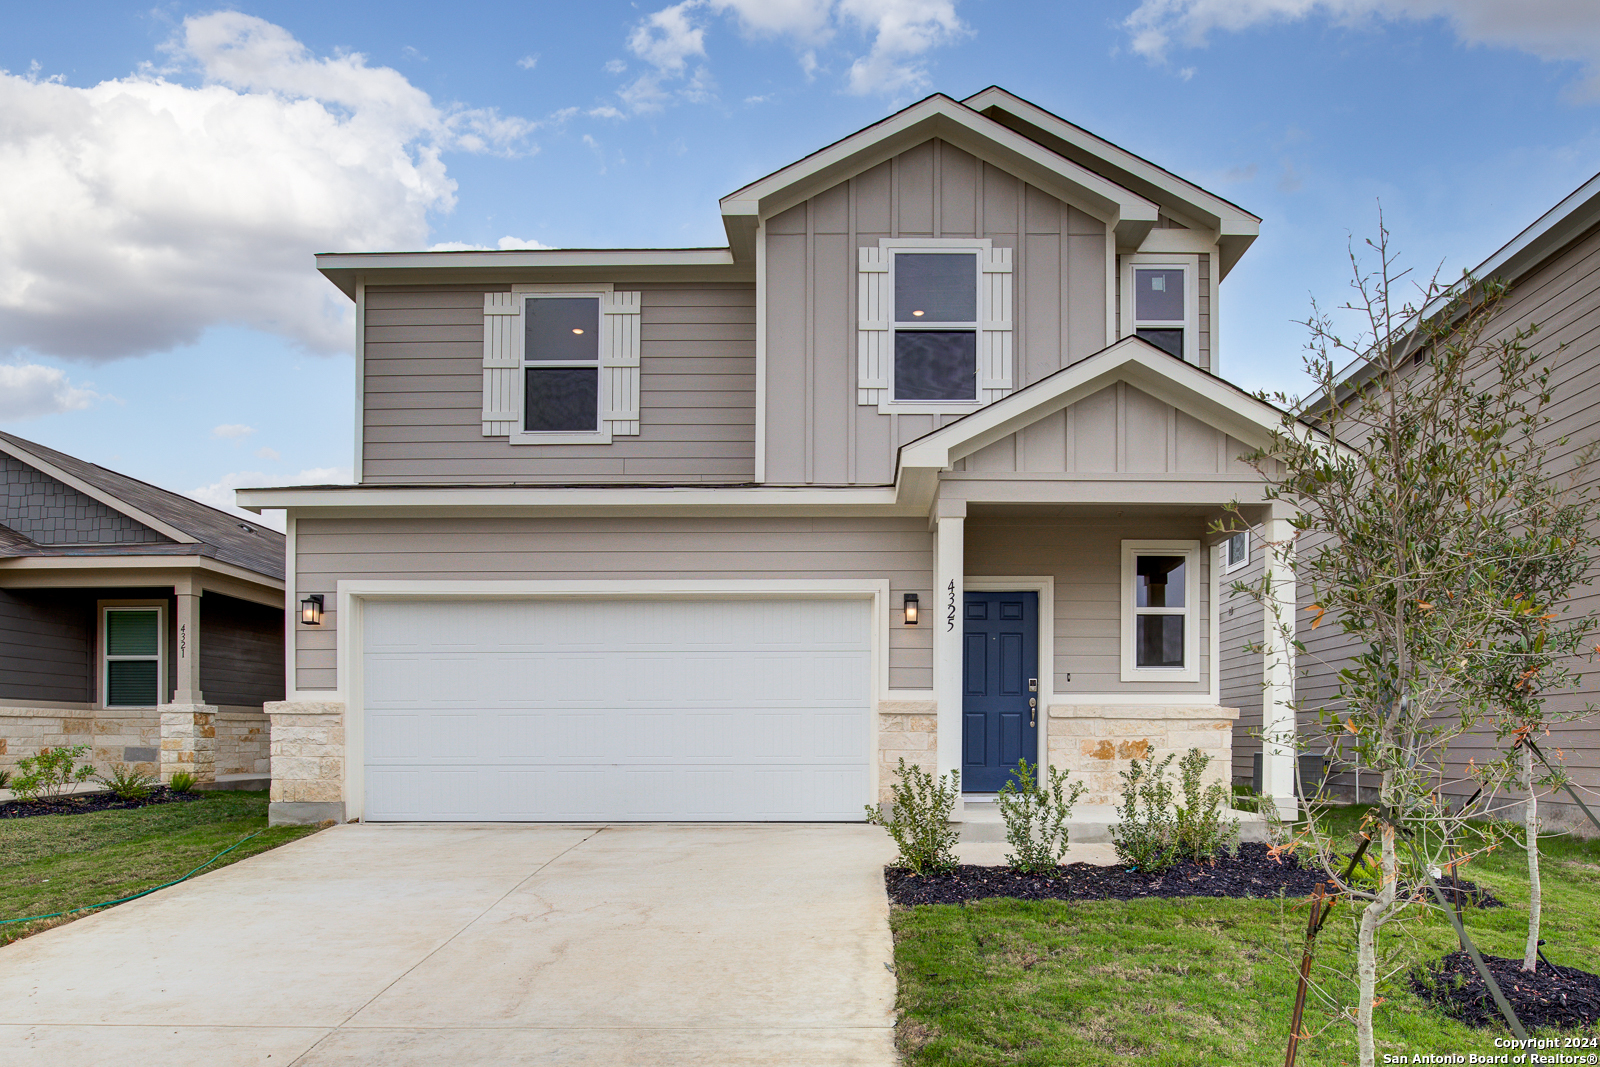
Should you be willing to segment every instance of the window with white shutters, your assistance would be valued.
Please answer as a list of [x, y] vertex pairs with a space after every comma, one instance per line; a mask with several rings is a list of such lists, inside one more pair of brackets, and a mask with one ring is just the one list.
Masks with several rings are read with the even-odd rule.
[[936, 239], [881, 239], [877, 246], [860, 248], [858, 266], [858, 404], [877, 406], [881, 412], [966, 414], [1013, 391], [1011, 248], [994, 248], [988, 240]]
[[517, 286], [511, 293], [485, 293], [482, 416], [483, 436], [505, 437], [515, 445], [609, 443], [613, 437], [640, 434], [640, 294], [636, 292], [585, 292]]

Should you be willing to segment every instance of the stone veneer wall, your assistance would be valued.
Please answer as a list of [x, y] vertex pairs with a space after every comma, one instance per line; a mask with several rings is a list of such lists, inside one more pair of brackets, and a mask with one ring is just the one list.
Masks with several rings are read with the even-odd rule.
[[215, 759], [216, 774], [221, 775], [247, 774], [264, 776], [270, 773], [270, 752], [269, 743], [270, 721], [265, 713], [257, 710], [223, 708], [216, 714]]
[[1205, 779], [1227, 785], [1231, 782], [1231, 733], [1239, 710], [1217, 706], [1122, 705], [1053, 704], [1049, 707], [1048, 748], [1051, 765], [1089, 786], [1080, 803], [1087, 805], [1115, 805], [1121, 801], [1119, 771], [1126, 770], [1129, 760], [1142, 758], [1153, 751], [1159, 758], [1173, 752], [1180, 756], [1195, 747], [1213, 757]]
[[158, 770], [161, 727], [160, 714], [154, 709], [80, 709], [0, 707], [0, 769], [11, 770], [19, 759], [36, 755], [41, 749], [86, 744], [91, 746], [88, 755], [98, 772], [105, 773], [116, 763], [126, 763], [138, 770], [153, 774]]
[[330, 819], [344, 822], [344, 757], [345, 753], [344, 706], [342, 702], [281, 702], [267, 702], [263, 708], [270, 721], [270, 766], [269, 825], [316, 824]]
[[932, 701], [885, 701], [878, 704], [878, 775], [880, 804], [888, 804], [891, 800], [890, 788], [898, 779], [897, 770], [899, 758], [904, 757], [908, 765], [919, 766], [930, 773], [937, 773], [936, 745], [937, 735], [937, 704]]

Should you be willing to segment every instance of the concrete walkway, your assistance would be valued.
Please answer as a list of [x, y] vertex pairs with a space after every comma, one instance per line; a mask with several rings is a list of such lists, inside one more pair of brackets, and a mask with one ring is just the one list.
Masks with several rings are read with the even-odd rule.
[[343, 825], [152, 895], [0, 949], [0, 1064], [160, 1063], [163, 1067], [491, 1064], [610, 1065], [891, 1065], [894, 986], [881, 869], [894, 853], [882, 830], [862, 826], [770, 825], [753, 826]]

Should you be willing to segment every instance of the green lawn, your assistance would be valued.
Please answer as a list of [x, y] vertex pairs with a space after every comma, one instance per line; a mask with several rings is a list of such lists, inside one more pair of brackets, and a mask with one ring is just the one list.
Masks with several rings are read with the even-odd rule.
[[[124, 810], [0, 820], [0, 920], [59, 912], [127, 896], [176, 879], [240, 840], [266, 826], [267, 796], [264, 792], [205, 792], [200, 800]], [[280, 827], [267, 830], [221, 858], [209, 871], [314, 832], [313, 827]], [[74, 916], [0, 926], [0, 945], [91, 913], [81, 912]]]
[[[1191, 898], [1173, 901], [1059, 903], [996, 899], [962, 906], [896, 907], [892, 916], [899, 987], [899, 1043], [908, 1065], [1192, 1065], [1209, 1067], [1282, 1063], [1307, 912], [1301, 900], [1244, 901]], [[1545, 952], [1555, 963], [1600, 971], [1600, 842], [1545, 841]], [[1452, 1053], [1493, 1052], [1494, 1034], [1472, 1030], [1440, 1015], [1404, 988], [1403, 976], [1381, 986], [1377, 1020], [1380, 1053]], [[1527, 878], [1520, 851], [1504, 850], [1464, 868], [1461, 875], [1491, 887], [1510, 907], [1468, 911], [1468, 931], [1483, 951], [1519, 959], [1526, 930]], [[1355, 1063], [1354, 1029], [1314, 996], [1308, 1004], [1306, 1024], [1317, 1036], [1301, 1045], [1300, 1065]], [[1435, 958], [1457, 947], [1447, 920], [1440, 916], [1386, 930], [1391, 965]], [[1331, 917], [1319, 942], [1318, 981], [1349, 1003], [1353, 910]]]

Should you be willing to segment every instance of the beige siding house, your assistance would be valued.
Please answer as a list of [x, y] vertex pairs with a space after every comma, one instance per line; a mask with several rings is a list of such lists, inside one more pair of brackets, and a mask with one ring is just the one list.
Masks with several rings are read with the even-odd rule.
[[[1219, 378], [1214, 312], [1223, 280], [1257, 234], [1257, 217], [998, 88], [961, 102], [937, 94], [726, 196], [720, 203], [729, 245], [711, 249], [324, 254], [317, 267], [357, 305], [358, 345], [357, 484], [240, 490], [241, 506], [287, 511], [290, 693], [271, 712], [275, 820], [852, 820], [887, 795], [898, 759], [961, 776], [967, 804], [988, 801], [1021, 757], [1087, 777], [1095, 803], [1110, 802], [1117, 767], [1143, 751], [1208, 748], [1226, 778], [1236, 709], [1223, 700], [1218, 650], [1220, 575], [1209, 527], [1231, 500], [1271, 527], [1258, 476], [1237, 460], [1278, 422], [1279, 413]], [[1271, 761], [1272, 792], [1292, 804], [1286, 758]]]
[[[1552, 403], [1544, 410], [1551, 420], [1541, 431], [1557, 476], [1572, 472], [1577, 455], [1600, 439], [1600, 178], [1599, 174], [1563, 200], [1471, 271], [1478, 278], [1500, 278], [1512, 287], [1499, 315], [1504, 334], [1536, 322], [1540, 328], [1534, 345], [1550, 359]], [[1261, 641], [1262, 613], [1248, 598], [1225, 587], [1222, 594], [1222, 694], [1225, 702], [1241, 709], [1233, 741], [1235, 781], [1250, 782], [1255, 754], [1261, 751], [1262, 656], [1245, 651], [1247, 643]], [[1300, 732], [1313, 753], [1322, 754], [1314, 726], [1317, 709], [1338, 707], [1337, 673], [1351, 650], [1351, 641], [1326, 622], [1315, 630], [1301, 630], [1305, 649], [1295, 687], [1301, 712]], [[1551, 755], [1561, 753], [1574, 781], [1581, 789], [1600, 790], [1600, 727], [1592, 717], [1553, 728], [1550, 740], [1541, 746]], [[1551, 710], [1577, 710], [1600, 702], [1600, 681], [1592, 656], [1572, 666], [1583, 677], [1580, 688], [1550, 699]], [[1452, 762], [1459, 767], [1497, 757], [1500, 748], [1491, 734], [1467, 737], [1452, 747]], [[1565, 794], [1556, 793], [1540, 804], [1542, 815], [1551, 823], [1587, 828], [1589, 824]], [[1350, 796], [1357, 788], [1357, 770], [1337, 751], [1328, 752], [1331, 788]], [[1226, 581], [1258, 579], [1263, 555], [1257, 529], [1238, 572]], [[1600, 611], [1600, 586], [1590, 585], [1564, 606], [1567, 611]], [[1361, 796], [1368, 797], [1377, 784], [1370, 776], [1360, 782]], [[1590, 467], [1579, 482], [1594, 485], [1600, 471]], [[1298, 595], [1302, 612], [1311, 599], [1304, 587]], [[1475, 787], [1463, 780], [1459, 791], [1469, 794]]]

